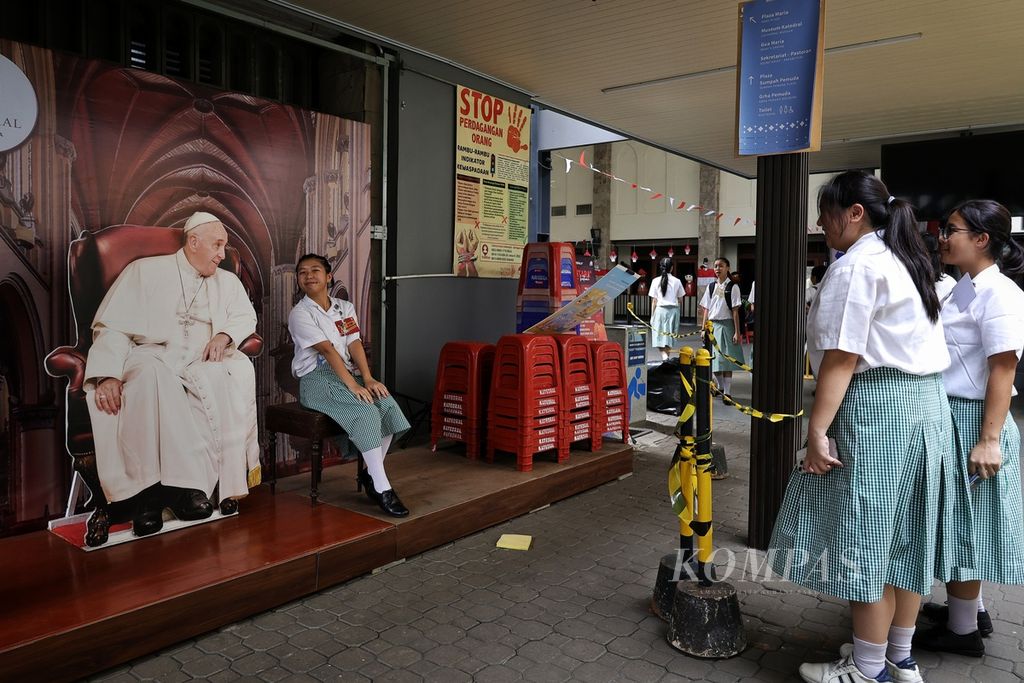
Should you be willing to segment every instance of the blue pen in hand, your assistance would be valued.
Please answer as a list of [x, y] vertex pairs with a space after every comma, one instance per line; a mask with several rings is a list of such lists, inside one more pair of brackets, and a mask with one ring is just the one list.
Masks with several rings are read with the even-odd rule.
[[980, 475], [976, 473], [972, 473], [969, 478], [968, 483], [971, 488], [975, 487], [981, 480]]

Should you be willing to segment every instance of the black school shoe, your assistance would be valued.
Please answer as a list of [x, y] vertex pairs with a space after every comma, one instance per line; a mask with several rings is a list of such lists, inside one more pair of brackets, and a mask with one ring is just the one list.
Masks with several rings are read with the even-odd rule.
[[359, 472], [357, 476], [364, 488], [369, 498], [378, 505], [379, 505], [384, 512], [393, 517], [405, 517], [409, 515], [409, 511], [404, 505], [393, 488], [380, 493], [376, 492], [373, 482], [372, 477], [365, 468]]
[[[934, 623], [944, 625], [948, 622], [949, 610], [948, 605], [941, 605], [937, 603], [925, 603], [922, 608], [922, 614]], [[979, 610], [978, 615], [978, 629], [982, 637], [989, 637], [993, 632], [993, 623], [990, 614], [985, 610]]]
[[916, 632], [913, 638], [913, 646], [926, 650], [956, 654], [973, 657], [982, 657], [985, 653], [984, 643], [978, 630], [962, 635], [956, 634], [948, 630], [945, 625], [936, 625], [930, 629]]

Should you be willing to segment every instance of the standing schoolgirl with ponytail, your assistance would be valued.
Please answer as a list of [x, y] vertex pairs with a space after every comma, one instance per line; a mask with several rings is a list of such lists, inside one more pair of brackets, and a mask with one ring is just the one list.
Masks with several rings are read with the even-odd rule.
[[880, 179], [858, 170], [838, 174], [819, 192], [819, 222], [829, 246], [846, 254], [828, 268], [808, 315], [807, 346], [817, 382], [805, 459], [790, 479], [770, 543], [774, 571], [807, 588], [850, 601], [854, 644], [841, 647], [839, 661], [801, 665], [800, 674], [806, 682], [851, 683], [857, 681], [921, 680], [910, 650], [921, 595], [929, 592], [932, 580], [941, 463], [951, 452], [952, 425], [941, 373], [949, 364], [934, 286], [934, 271], [922, 244], [911, 205], [892, 197]]
[[660, 260], [658, 269], [659, 275], [652, 280], [649, 295], [654, 301], [654, 309], [651, 316], [652, 346], [660, 349], [662, 360], [668, 360], [671, 351], [675, 345], [675, 338], [671, 336], [678, 332], [680, 317], [680, 305], [685, 292], [682, 282], [673, 275], [674, 261], [669, 257], [665, 257]]
[[[980, 598], [981, 581], [1009, 584], [1024, 584], [1024, 516], [1022, 512], [1020, 465], [1021, 435], [1009, 412], [1016, 366], [1024, 349], [1024, 293], [1008, 276], [1024, 273], [1024, 252], [1011, 236], [1011, 219], [1007, 208], [991, 200], [973, 200], [961, 203], [950, 214], [940, 233], [940, 251], [944, 263], [958, 267], [968, 278], [942, 303], [942, 319], [952, 363], [943, 376], [953, 415], [960, 466], [943, 478], [943, 517], [940, 521], [937, 578], [947, 582], [948, 609], [937, 605], [925, 605], [925, 615], [940, 623], [933, 629], [916, 634], [915, 645], [927, 649], [973, 656], [984, 655], [982, 636], [992, 632], [992, 622]], [[973, 545], [973, 557], [959, 565], [954, 550]], [[980, 479], [971, 489], [967, 484], [970, 474]], [[969, 536], [966, 541], [959, 535], [966, 531]]]

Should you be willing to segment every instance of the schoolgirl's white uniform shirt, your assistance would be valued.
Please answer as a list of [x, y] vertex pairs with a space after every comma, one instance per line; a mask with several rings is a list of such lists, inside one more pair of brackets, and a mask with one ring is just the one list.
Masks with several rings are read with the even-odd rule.
[[[654, 278], [651, 283], [649, 291], [649, 296], [655, 300], [655, 305], [660, 306], [679, 306], [679, 300], [684, 294], [683, 284], [679, 279], [669, 273], [664, 275]], [[663, 296], [661, 290], [662, 277], [668, 277], [668, 283], [666, 292]]]
[[741, 305], [742, 297], [739, 285], [733, 285], [731, 293], [731, 308], [726, 302], [726, 287], [729, 282], [728, 279], [725, 283], [717, 282], [707, 287], [699, 305], [708, 310], [708, 320], [732, 320], [732, 309]]
[[946, 273], [942, 273], [935, 285], [936, 293], [941, 303], [946, 298], [955, 286], [957, 281], [953, 277]]
[[[997, 265], [992, 265], [973, 278], [975, 297], [962, 312], [953, 295], [943, 302], [942, 319], [946, 341], [952, 361], [949, 367], [943, 374], [943, 381], [948, 395], [971, 399], [984, 399], [989, 376], [988, 357], [1012, 350], [1019, 361], [1024, 350], [1024, 293], [1015, 283], [1000, 272]], [[1018, 395], [1014, 388], [1011, 395]]]
[[313, 346], [323, 341], [330, 341], [341, 357], [347, 369], [354, 374], [358, 374], [349, 351], [349, 344], [361, 338], [354, 305], [350, 302], [330, 297], [331, 307], [326, 311], [313, 300], [306, 296], [293, 307], [288, 319], [288, 325], [295, 349], [291, 370], [294, 377], [300, 378], [328, 362]]
[[809, 311], [807, 330], [807, 347], [813, 370], [817, 376], [825, 350], [839, 350], [860, 355], [855, 373], [878, 367], [892, 367], [907, 373], [922, 376], [942, 372], [951, 364], [940, 322], [932, 323], [928, 318], [919, 294], [906, 268], [888, 249], [877, 232], [871, 232], [857, 240], [843, 256], [828, 268]]

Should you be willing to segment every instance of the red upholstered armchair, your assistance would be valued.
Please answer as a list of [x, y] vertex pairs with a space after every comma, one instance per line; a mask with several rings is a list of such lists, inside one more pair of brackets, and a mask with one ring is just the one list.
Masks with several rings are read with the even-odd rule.
[[[98, 307], [109, 288], [127, 265], [138, 258], [174, 253], [183, 243], [182, 229], [176, 228], [116, 225], [92, 233], [85, 231], [70, 245], [68, 263], [69, 288], [77, 336], [76, 345], [57, 347], [45, 358], [45, 369], [51, 376], [68, 378], [67, 400], [66, 443], [75, 471], [79, 473], [92, 494], [90, 501], [96, 510], [89, 520], [86, 543], [92, 547], [106, 543], [111, 514], [98, 479], [91, 422], [83, 388], [86, 360], [92, 341], [91, 325]], [[254, 333], [239, 345], [239, 350], [252, 358], [262, 353], [263, 339]], [[241, 268], [237, 251], [228, 246], [226, 259], [219, 266], [238, 275]]]

